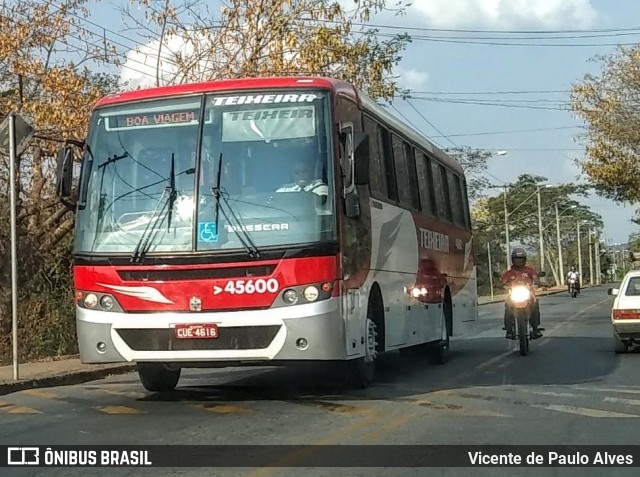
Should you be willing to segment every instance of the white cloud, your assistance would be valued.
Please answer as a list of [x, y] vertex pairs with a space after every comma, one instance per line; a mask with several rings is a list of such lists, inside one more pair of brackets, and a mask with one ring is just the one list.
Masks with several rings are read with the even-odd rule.
[[[154, 40], [139, 48], [128, 52], [120, 76], [120, 82], [130, 89], [143, 88], [156, 86], [156, 72], [159, 72], [160, 85], [174, 84], [189, 81], [199, 81], [209, 79], [215, 69], [214, 62], [209, 56], [201, 54], [211, 43], [211, 37], [207, 37], [198, 32], [186, 32], [184, 36], [178, 35], [167, 36], [160, 51], [160, 60], [158, 64], [159, 40]], [[176, 62], [178, 58], [189, 64], [186, 72], [177, 66]]]
[[398, 65], [395, 70], [395, 75], [398, 76], [398, 84], [401, 89], [409, 89], [415, 91], [424, 90], [429, 77], [428, 73], [417, 70], [412, 68], [406, 69]]
[[551, 28], [570, 27], [574, 29], [587, 28], [594, 24], [596, 12], [591, 4], [591, 0], [414, 0], [408, 11], [409, 15], [417, 10], [426, 20], [429, 26], [443, 28], [476, 27], [488, 27], [496, 29], [505, 29], [517, 27], [526, 27]]

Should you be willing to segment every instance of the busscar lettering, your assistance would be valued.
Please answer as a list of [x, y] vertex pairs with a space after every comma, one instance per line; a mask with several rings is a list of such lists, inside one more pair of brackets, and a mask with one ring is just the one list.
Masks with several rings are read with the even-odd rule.
[[449, 236], [438, 232], [426, 229], [419, 228], [420, 240], [420, 247], [426, 249], [444, 252], [450, 252]]
[[242, 226], [244, 227], [238, 226], [226, 225], [227, 231], [230, 232], [237, 232], [241, 231], [254, 232], [261, 232], [276, 231], [289, 230], [289, 223], [283, 223], [281, 224], [253, 224]]
[[318, 95], [309, 93], [299, 94], [289, 93], [291, 94], [256, 94], [237, 96], [216, 97], [212, 101], [213, 106], [245, 105], [248, 104], [267, 104], [290, 103], [309, 103], [315, 101], [318, 97]]

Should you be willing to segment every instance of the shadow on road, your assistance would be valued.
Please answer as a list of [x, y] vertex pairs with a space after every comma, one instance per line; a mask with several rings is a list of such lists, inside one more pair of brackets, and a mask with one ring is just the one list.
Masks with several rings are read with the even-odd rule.
[[[214, 375], [207, 371], [192, 375], [185, 373], [181, 386], [172, 392], [147, 394], [138, 401], [186, 401], [195, 402], [276, 400], [281, 401], [310, 401], [333, 399], [348, 401], [400, 399], [414, 395], [446, 390], [481, 386], [485, 387], [511, 385], [567, 385], [598, 381], [613, 373], [624, 355], [614, 354], [611, 339], [587, 337], [551, 337], [532, 342], [530, 354], [525, 357], [520, 356], [515, 343], [498, 338], [475, 339], [461, 342], [462, 346], [451, 351], [449, 363], [441, 366], [431, 364], [426, 356], [406, 357], [394, 352], [383, 356], [379, 362], [376, 382], [366, 390], [351, 390], [346, 384], [341, 366], [313, 365], [291, 368], [253, 369], [254, 374], [247, 376], [242, 368], [235, 368], [224, 373], [223, 384], [207, 384], [215, 381], [220, 382], [220, 373]], [[626, 356], [632, 360], [636, 356]]]

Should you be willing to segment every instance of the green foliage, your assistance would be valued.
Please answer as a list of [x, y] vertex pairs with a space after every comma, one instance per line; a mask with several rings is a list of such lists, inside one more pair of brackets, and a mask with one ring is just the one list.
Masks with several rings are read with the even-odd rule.
[[640, 45], [629, 48], [619, 48], [613, 55], [600, 57], [603, 72], [600, 76], [586, 75], [583, 80], [574, 86], [571, 98], [572, 108], [585, 120], [587, 147], [586, 156], [580, 163], [585, 173], [589, 175], [602, 195], [623, 202], [634, 202], [640, 200], [640, 109], [638, 109], [638, 98], [640, 94]]
[[[531, 251], [529, 262], [540, 269], [537, 189], [539, 188], [545, 257], [545, 269], [551, 268], [552, 275], [548, 281], [559, 283], [559, 271], [557, 251], [556, 206], [558, 211], [564, 272], [572, 264], [577, 263], [577, 224], [584, 221], [589, 222], [581, 225], [581, 251], [583, 260], [588, 260], [588, 229], [599, 230], [603, 227], [603, 219], [573, 197], [586, 195], [586, 187], [573, 184], [564, 184], [548, 188], [544, 186], [547, 178], [524, 174], [513, 184], [506, 187], [506, 203], [508, 214], [510, 243], [521, 243]], [[472, 218], [475, 232], [479, 287], [485, 286], [488, 281], [487, 252], [487, 243], [490, 244], [494, 269], [504, 270], [506, 266], [504, 205], [505, 201], [505, 191], [496, 196], [484, 198], [477, 202], [472, 212]]]

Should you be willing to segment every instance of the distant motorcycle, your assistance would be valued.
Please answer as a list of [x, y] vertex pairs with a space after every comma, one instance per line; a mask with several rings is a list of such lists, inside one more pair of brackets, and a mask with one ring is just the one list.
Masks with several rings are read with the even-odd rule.
[[576, 298], [578, 293], [577, 290], [577, 280], [574, 278], [569, 278], [569, 292], [572, 297], [572, 298]]

